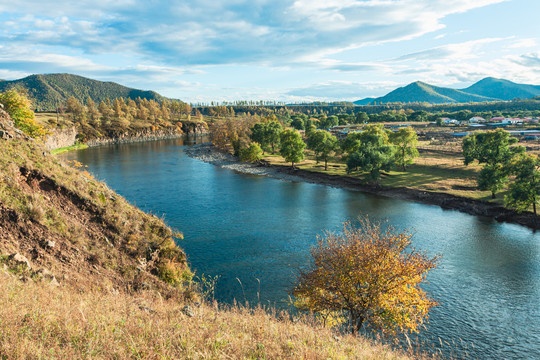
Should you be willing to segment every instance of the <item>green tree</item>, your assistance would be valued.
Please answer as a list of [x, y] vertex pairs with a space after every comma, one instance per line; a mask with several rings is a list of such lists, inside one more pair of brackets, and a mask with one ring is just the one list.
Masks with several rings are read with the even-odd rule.
[[275, 151], [275, 147], [279, 144], [281, 132], [283, 131], [281, 124], [275, 121], [271, 121], [266, 123], [256, 123], [251, 130], [251, 134], [250, 136], [253, 141], [258, 142], [261, 146], [263, 152], [270, 148], [273, 154]]
[[428, 120], [428, 112], [427, 112], [423, 110], [419, 111], [416, 111], [409, 115], [409, 121], [420, 122], [424, 122]]
[[[501, 189], [506, 182], [509, 174], [508, 171], [510, 163], [516, 155], [524, 152], [526, 150], [521, 146], [510, 146], [518, 142], [517, 138], [512, 138], [508, 132], [501, 129], [496, 130], [476, 133], [468, 136], [463, 139], [462, 147], [465, 165], [468, 165], [476, 160], [481, 164], [485, 164], [486, 169], [479, 176], [478, 181], [479, 187], [491, 190], [492, 194], [492, 198], [496, 198], [496, 192]], [[498, 178], [488, 178], [494, 176]]]
[[418, 145], [417, 135], [412, 127], [408, 127], [404, 128], [400, 128], [398, 131], [390, 133], [389, 138], [390, 143], [396, 146], [395, 159], [396, 164], [401, 167], [403, 171], [406, 171], [406, 166], [413, 163], [415, 158], [419, 156], [419, 153], [416, 147], [417, 143]]
[[481, 164], [488, 164], [492, 165], [498, 163], [503, 164], [508, 163], [515, 155], [524, 151], [524, 148], [520, 146], [510, 147], [514, 144], [518, 142], [517, 138], [510, 137], [510, 135], [507, 131], [500, 129], [484, 132], [479, 132], [465, 137], [462, 144], [463, 154], [465, 161], [465, 166], [477, 160]]
[[298, 130], [304, 130], [305, 128], [305, 121], [303, 118], [298, 116], [294, 116], [293, 118], [292, 116], [291, 125], [292, 127]]
[[517, 210], [519, 212], [527, 210], [532, 204], [535, 217], [537, 213], [536, 205], [540, 196], [540, 161], [538, 156], [526, 154], [524, 154], [516, 159], [511, 166], [511, 171], [515, 176], [515, 180], [509, 185], [509, 192], [505, 199], [506, 205]]
[[485, 191], [490, 191], [492, 195], [492, 199], [496, 197], [496, 193], [504, 187], [508, 180], [508, 170], [505, 170], [501, 164], [486, 164], [481, 170], [478, 176], [477, 181], [479, 189]]
[[355, 123], [360, 124], [366, 123], [370, 121], [368, 114], [365, 112], [359, 111], [361, 112], [356, 113], [355, 119]]
[[255, 142], [252, 142], [248, 147], [240, 150], [239, 155], [240, 160], [244, 162], [249, 162], [253, 163], [258, 161], [261, 160], [263, 152], [259, 144]]
[[337, 149], [338, 143], [336, 137], [326, 131], [322, 130], [315, 130], [310, 133], [307, 139], [307, 147], [315, 152], [316, 160], [323, 159], [325, 164], [325, 171], [327, 171], [327, 164], [329, 156]]
[[283, 130], [282, 126], [279, 122], [275, 121], [271, 121], [267, 123], [267, 137], [270, 144], [272, 150], [272, 154], [276, 153], [275, 152], [275, 148], [280, 145], [280, 137]]
[[354, 153], [356, 151], [360, 148], [361, 144], [361, 133], [356, 132], [354, 133], [349, 133], [346, 137], [346, 138], [341, 141], [340, 146], [343, 151], [344, 152], [350, 154]]
[[383, 124], [369, 124], [365, 126], [364, 126], [363, 130], [361, 134], [362, 136], [371, 135], [377, 135], [381, 137], [384, 144], [388, 144], [389, 138], [389, 131], [385, 129]]
[[280, 154], [287, 162], [291, 162], [292, 167], [294, 168], [294, 164], [299, 162], [304, 159], [304, 149], [306, 145], [303, 141], [301, 135], [296, 130], [286, 129], [281, 134], [281, 139]]
[[386, 171], [390, 170], [394, 162], [395, 147], [387, 143], [382, 133], [369, 133], [365, 132], [360, 135], [360, 145], [357, 150], [350, 155], [347, 161], [347, 172], [349, 173], [353, 171], [359, 170], [368, 172], [370, 179], [375, 181], [380, 178], [380, 171], [384, 170]]
[[380, 223], [370, 223], [367, 219], [362, 221], [360, 227], [355, 227], [348, 223], [344, 224], [343, 230], [339, 235], [328, 231], [324, 237], [319, 238], [317, 245], [311, 252], [313, 259], [311, 267], [300, 273], [298, 283], [292, 292], [296, 299], [295, 305], [301, 309], [336, 318], [348, 319], [351, 331], [355, 334], [366, 324], [389, 335], [394, 335], [398, 332], [418, 331], [429, 311], [436, 303], [420, 287], [421, 282], [425, 279], [427, 272], [437, 265], [437, 257], [431, 258], [424, 254], [415, 250], [411, 245], [412, 234], [396, 231], [391, 227], [383, 228]]
[[250, 137], [252, 141], [256, 142], [261, 145], [260, 146], [263, 152], [268, 149], [269, 143], [267, 128], [267, 123], [256, 123], [252, 128]]
[[324, 116], [320, 118], [319, 119], [319, 128], [322, 129], [328, 129], [338, 125], [339, 124], [339, 120], [337, 116], [333, 115], [328, 117]]
[[16, 127], [32, 138], [41, 138], [49, 133], [43, 126], [36, 122], [34, 113], [31, 109], [31, 102], [26, 95], [25, 91], [12, 89], [0, 94], [0, 103], [4, 105], [4, 110], [8, 113], [13, 120]]

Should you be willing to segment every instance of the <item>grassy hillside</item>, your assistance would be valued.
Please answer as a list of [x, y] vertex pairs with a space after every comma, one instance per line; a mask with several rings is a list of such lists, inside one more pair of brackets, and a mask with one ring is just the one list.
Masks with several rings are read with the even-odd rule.
[[0, 92], [15, 87], [21, 87], [28, 90], [28, 94], [32, 101], [35, 109], [42, 111], [51, 111], [55, 109], [58, 103], [63, 104], [71, 95], [84, 104], [88, 97], [97, 102], [121, 97], [135, 99], [139, 97], [150, 100], [154, 100], [158, 101], [164, 98], [157, 93], [152, 91], [145, 91], [126, 87], [113, 82], [105, 82], [94, 80], [79, 76], [70, 74], [48, 74], [46, 75], [32, 75], [22, 79], [9, 81], [0, 82]]
[[292, 320], [288, 314], [275, 314], [260, 309], [224, 308], [201, 297], [200, 285], [193, 281], [184, 253], [173, 242], [173, 231], [159, 219], [136, 208], [95, 179], [79, 163], [65, 164], [43, 149], [41, 145], [16, 131], [7, 114], [0, 109], [0, 127], [3, 131], [0, 141], [0, 359], [302, 359], [403, 359], [407, 356], [359, 337], [342, 336], [307, 320]]
[[540, 95], [540, 86], [536, 85], [518, 84], [507, 80], [488, 77], [488, 78], [483, 79], [469, 87], [461, 90], [465, 92], [503, 100], [512, 100], [517, 98], [524, 99], [528, 99]]

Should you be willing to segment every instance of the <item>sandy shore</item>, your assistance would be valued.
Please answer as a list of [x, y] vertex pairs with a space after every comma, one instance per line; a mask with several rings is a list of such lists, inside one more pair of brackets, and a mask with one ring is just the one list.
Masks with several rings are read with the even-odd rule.
[[461, 197], [449, 194], [419, 190], [404, 187], [394, 188], [362, 183], [359, 179], [345, 176], [332, 175], [298, 169], [293, 169], [289, 166], [270, 165], [264, 166], [239, 162], [237, 158], [229, 154], [221, 153], [210, 144], [206, 143], [188, 147], [185, 152], [191, 157], [218, 166], [246, 174], [259, 175], [289, 181], [313, 183], [383, 196], [439, 206], [444, 209], [461, 211], [472, 215], [489, 217], [501, 222], [515, 223], [535, 229], [540, 229], [540, 220], [530, 212], [518, 213], [502, 206], [484, 201]]

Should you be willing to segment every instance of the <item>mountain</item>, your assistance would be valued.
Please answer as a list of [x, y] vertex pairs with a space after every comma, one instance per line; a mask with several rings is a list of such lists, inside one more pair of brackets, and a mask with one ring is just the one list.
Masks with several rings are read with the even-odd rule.
[[377, 98], [367, 98], [353, 102], [357, 105], [377, 104], [386, 103], [399, 102], [403, 103], [416, 102], [427, 102], [432, 104], [453, 103], [457, 103], [510, 100], [517, 98], [530, 98], [540, 95], [540, 86], [514, 83], [508, 80], [491, 78], [486, 78], [464, 89], [455, 89], [443, 87], [439, 87], [418, 81], [396, 89], [384, 96]]
[[[368, 103], [385, 103], [400, 102], [404, 103], [413, 102], [426, 102], [434, 104], [449, 103], [474, 102], [491, 101], [495, 99], [479, 95], [467, 93], [463, 91], [454, 89], [434, 86], [423, 82], [417, 81], [406, 86], [398, 88], [382, 97], [376, 98]], [[353, 103], [360, 105], [363, 103], [365, 104], [367, 99], [363, 99]]]
[[138, 97], [159, 101], [165, 98], [153, 91], [145, 91], [131, 88], [112, 82], [104, 82], [70, 74], [49, 74], [45, 75], [32, 75], [19, 80], [5, 81], [0, 81], [0, 93], [14, 87], [21, 87], [27, 89], [30, 98], [34, 104], [34, 108], [41, 111], [46, 110], [55, 110], [57, 102], [63, 102], [72, 96], [84, 103], [88, 97], [97, 102], [120, 97], [136, 99]]
[[370, 97], [369, 98], [365, 98], [360, 100], [355, 101], [354, 104], [359, 105], [369, 105], [371, 102], [372, 104], [375, 99], [376, 101], [376, 98]]
[[519, 84], [506, 80], [489, 77], [481, 80], [467, 88], [461, 90], [470, 93], [503, 100], [512, 100], [516, 98], [525, 99], [531, 98], [540, 95], [540, 86], [538, 85]]

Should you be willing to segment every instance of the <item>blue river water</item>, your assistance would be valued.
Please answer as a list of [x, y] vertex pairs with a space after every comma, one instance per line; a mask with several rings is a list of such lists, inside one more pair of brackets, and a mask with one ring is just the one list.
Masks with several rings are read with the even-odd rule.
[[414, 229], [414, 246], [430, 255], [442, 255], [439, 267], [430, 273], [424, 289], [441, 304], [431, 311], [429, 322], [418, 338], [426, 350], [441, 352], [445, 357], [489, 359], [540, 359], [540, 235], [527, 228], [432, 206], [307, 183], [290, 182], [258, 176], [241, 174], [190, 158], [183, 152], [192, 140], [177, 139], [162, 141], [98, 147], [61, 155], [68, 160], [75, 159], [87, 165], [90, 171], [134, 204], [161, 217], [171, 226], [183, 232], [185, 238], [178, 243], [185, 250], [192, 268], [199, 275], [219, 276], [215, 296], [218, 301], [229, 303], [233, 301], [268, 304], [278, 307], [286, 306], [297, 269], [310, 263], [309, 251], [324, 230], [339, 230], [342, 222], [367, 215], [372, 219], [387, 219], [397, 229]]

